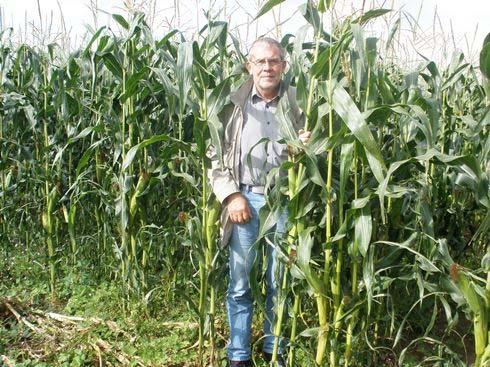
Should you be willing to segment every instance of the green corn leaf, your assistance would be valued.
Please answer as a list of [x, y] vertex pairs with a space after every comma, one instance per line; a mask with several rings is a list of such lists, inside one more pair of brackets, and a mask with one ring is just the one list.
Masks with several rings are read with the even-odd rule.
[[343, 207], [347, 197], [346, 193], [346, 189], [349, 177], [350, 169], [354, 162], [353, 163], [354, 147], [354, 141], [342, 144], [341, 148], [340, 163], [340, 174], [339, 197], [339, 207]]
[[126, 155], [122, 164], [121, 170], [124, 171], [127, 169], [134, 159], [138, 151], [141, 149], [157, 142], [165, 141], [166, 142], [170, 142], [174, 144], [174, 147], [178, 147], [180, 149], [184, 151], [189, 151], [189, 146], [188, 144], [164, 134], [160, 135], [156, 135], [150, 138], [143, 141], [129, 149]]
[[[194, 65], [196, 68], [199, 75], [199, 79], [202, 80], [202, 87], [206, 88], [209, 87], [210, 80], [213, 76], [211, 72], [208, 68], [205, 61], [202, 56], [198, 43], [195, 40], [193, 43], [193, 53]], [[199, 94], [202, 95], [203, 91], [199, 89]]]
[[179, 97], [179, 113], [182, 117], [184, 115], [188, 97], [192, 84], [193, 52], [192, 43], [188, 42], [183, 43], [179, 44], [178, 51], [176, 68], [175, 73], [178, 85]]
[[70, 145], [84, 138], [93, 132], [96, 128], [97, 127], [90, 126], [85, 128], [75, 137], [69, 139], [64, 147], [59, 149], [52, 162], [51, 165], [53, 167], [58, 163], [62, 156], [64, 152], [68, 147]]
[[303, 273], [308, 283], [312, 288], [316, 294], [321, 295], [326, 295], [325, 288], [319, 276], [315, 272], [311, 264], [311, 252], [313, 244], [313, 238], [311, 235], [313, 228], [309, 228], [308, 230], [305, 230], [299, 234], [298, 240], [297, 257], [297, 264]]
[[482, 269], [486, 272], [490, 272], [490, 252], [487, 252], [482, 259], [481, 264]]
[[112, 18], [126, 30], [129, 30], [129, 24], [122, 15], [116, 14], [112, 14]]
[[368, 205], [359, 210], [356, 210], [356, 214], [354, 215], [355, 233], [355, 241], [357, 242], [359, 250], [362, 256], [365, 257], [367, 253], [371, 240], [372, 232], [372, 220], [371, 211]]
[[220, 50], [226, 50], [226, 42], [228, 30], [228, 23], [221, 21], [215, 21], [210, 24], [210, 28], [207, 42], [211, 45], [215, 46]]
[[392, 11], [392, 9], [373, 9], [366, 12], [361, 16], [353, 21], [353, 23], [359, 23], [360, 25], [364, 25], [371, 20], [382, 16]]
[[284, 2], [286, 0], [268, 0], [262, 7], [259, 11], [258, 13], [252, 21], [252, 22], [256, 20], [260, 17], [268, 12], [273, 8], [278, 5]]
[[452, 87], [461, 80], [461, 76], [469, 69], [470, 65], [471, 64], [463, 64], [456, 69], [445, 81], [442, 85], [441, 88], [441, 92], [447, 89]]
[[125, 85], [125, 89], [120, 97], [121, 103], [123, 103], [129, 98], [135, 95], [136, 93], [141, 91], [141, 88], [139, 88], [140, 82], [147, 73], [148, 72], [146, 67], [145, 67], [141, 69], [141, 70], [134, 74], [127, 77]]
[[386, 50], [388, 50], [390, 47], [397, 32], [399, 32], [400, 28], [401, 20], [401, 16], [399, 16], [391, 28], [386, 42], [385, 49]]
[[450, 269], [451, 277], [464, 297], [469, 307], [473, 314], [474, 331], [475, 341], [475, 352], [478, 359], [483, 355], [488, 344], [488, 324], [490, 312], [487, 308], [486, 301], [481, 295], [485, 294], [482, 289], [471, 280], [469, 278], [464, 269], [457, 264], [453, 264]]
[[275, 205], [271, 208], [264, 207], [259, 211], [259, 216], [260, 226], [258, 238], [265, 238], [266, 234], [271, 233], [272, 228], [276, 225], [281, 215], [285, 208], [281, 208], [279, 205]]
[[112, 53], [103, 53], [102, 57], [104, 64], [107, 68], [117, 79], [122, 80], [123, 76], [123, 70], [121, 64], [117, 59]]
[[367, 256], [363, 257], [362, 268], [362, 275], [364, 282], [366, 290], [367, 298], [367, 314], [369, 315], [371, 314], [372, 306], [374, 291], [375, 284], [374, 263], [374, 247], [370, 247], [367, 252]]
[[332, 37], [326, 32], [323, 29], [320, 15], [317, 9], [311, 1], [307, 1], [307, 2], [299, 7], [300, 10], [303, 16], [312, 27], [313, 27], [315, 35], [320, 35], [325, 41], [330, 42]]
[[104, 140], [103, 139], [93, 143], [89, 148], [85, 150], [82, 156], [78, 162], [76, 169], [76, 176], [79, 177], [82, 171], [87, 165], [96, 149], [98, 147], [103, 144]]
[[209, 116], [214, 115], [219, 115], [224, 106], [229, 103], [230, 88], [231, 78], [227, 78], [218, 85], [211, 90], [208, 96], [207, 101], [207, 113]]
[[167, 74], [169, 72], [164, 69], [160, 68], [151, 68], [151, 72], [155, 74], [162, 85], [167, 94], [178, 96], [179, 93], [178, 90], [173, 84], [171, 80]]
[[331, 94], [334, 109], [362, 145], [366, 153], [367, 158], [372, 171], [377, 181], [381, 183], [384, 178], [385, 165], [379, 148], [365, 120], [352, 99], [342, 86], [333, 82], [322, 82], [320, 85], [320, 93], [328, 100]]
[[306, 154], [304, 158], [308, 174], [308, 177], [312, 182], [321, 187], [325, 187], [325, 181], [322, 176], [319, 169], [320, 165], [316, 156], [312, 154]]
[[90, 40], [85, 48], [83, 53], [85, 57], [89, 57], [91, 50], [91, 48], [95, 41], [99, 38], [103, 31], [107, 29], [106, 25], [102, 27], [100, 27], [92, 36]]
[[435, 273], [441, 272], [437, 266], [431, 261], [426, 257], [419, 252], [408, 246], [410, 239], [403, 243], [399, 243], [390, 241], [378, 241], [374, 243], [379, 244], [383, 244], [400, 248], [406, 250], [411, 253], [415, 255], [420, 264], [426, 271], [431, 272], [437, 272]]
[[276, 110], [276, 116], [279, 123], [280, 132], [280, 136], [284, 138], [288, 142], [298, 142], [298, 134], [293, 122], [294, 118], [293, 118], [291, 109], [287, 100], [287, 98], [283, 98], [279, 100], [278, 106]]
[[358, 78], [358, 84], [361, 84], [363, 80], [368, 79], [366, 74], [368, 65], [368, 61], [366, 55], [364, 32], [361, 26], [356, 23], [351, 23], [351, 29], [355, 42], [355, 48], [360, 61], [361, 70], [360, 71], [361, 73]]
[[484, 78], [490, 79], [490, 32], [485, 38], [482, 49], [480, 53], [480, 55], [479, 64], [481, 73], [486, 77]]
[[319, 0], [317, 6], [317, 8], [319, 12], [324, 13], [327, 9], [327, 7], [326, 0]]
[[313, 328], [309, 328], [302, 331], [298, 336], [307, 338], [318, 337], [318, 334], [320, 329], [319, 327], [315, 327]]

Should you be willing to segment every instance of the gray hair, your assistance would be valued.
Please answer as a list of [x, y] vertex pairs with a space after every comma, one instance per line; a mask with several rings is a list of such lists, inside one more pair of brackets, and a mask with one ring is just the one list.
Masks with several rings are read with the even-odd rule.
[[255, 45], [262, 43], [267, 44], [267, 45], [276, 47], [280, 52], [280, 56], [281, 60], [285, 60], [286, 52], [283, 46], [276, 39], [269, 37], [261, 37], [254, 41], [249, 50], [249, 55], [250, 55]]

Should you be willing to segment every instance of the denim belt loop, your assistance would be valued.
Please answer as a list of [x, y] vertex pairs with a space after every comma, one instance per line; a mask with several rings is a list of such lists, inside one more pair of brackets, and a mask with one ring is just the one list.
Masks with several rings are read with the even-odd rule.
[[246, 192], [250, 192], [258, 194], [264, 195], [265, 191], [265, 186], [256, 186], [244, 184], [240, 184], [240, 189]]

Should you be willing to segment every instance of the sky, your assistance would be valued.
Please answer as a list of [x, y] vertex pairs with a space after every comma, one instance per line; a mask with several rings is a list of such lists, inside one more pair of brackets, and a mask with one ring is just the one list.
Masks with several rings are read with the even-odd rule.
[[[239, 0], [53, 0], [0, 0], [0, 10], [1, 30], [11, 26], [14, 31], [13, 38], [18, 41], [39, 44], [55, 41], [68, 48], [74, 49], [84, 42], [87, 37], [87, 31], [105, 25], [118, 29], [111, 17], [111, 13], [127, 14], [128, 8], [140, 9], [149, 15], [147, 19], [157, 37], [161, 37], [171, 29], [176, 28], [183, 31], [188, 39], [193, 37], [198, 29], [206, 23], [205, 13], [209, 12], [212, 16], [229, 22], [231, 31], [241, 40], [244, 51], [260, 35], [267, 34], [279, 38], [288, 32], [293, 34], [306, 22], [297, 8], [306, 0], [287, 0], [270, 12], [256, 21], [252, 21], [265, 0], [251, 0], [246, 2]], [[336, 0], [334, 13], [337, 20], [353, 14], [359, 15], [364, 4], [366, 9], [380, 7], [394, 9], [389, 14], [369, 25], [366, 30], [369, 35], [385, 39], [396, 19], [401, 18], [401, 31], [393, 50], [397, 57], [408, 62], [414, 62], [421, 59], [421, 55], [438, 62], [449, 62], [454, 50], [461, 50], [472, 61], [477, 60], [485, 35], [490, 32], [490, 0], [467, 0], [463, 2], [454, 0]], [[325, 27], [329, 29], [328, 21]]]

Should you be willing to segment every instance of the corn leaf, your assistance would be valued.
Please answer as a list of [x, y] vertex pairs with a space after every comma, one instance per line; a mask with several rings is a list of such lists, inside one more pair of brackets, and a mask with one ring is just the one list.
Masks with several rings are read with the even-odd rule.
[[324, 82], [320, 84], [320, 92], [325, 98], [329, 99], [329, 95], [331, 94], [334, 109], [362, 145], [366, 153], [367, 158], [372, 171], [377, 181], [381, 183], [384, 178], [385, 165], [379, 148], [367, 124], [359, 110], [352, 99], [342, 86], [333, 82]]
[[262, 7], [259, 11], [255, 17], [252, 21], [254, 21], [271, 10], [271, 9], [285, 1], [286, 0], [268, 0]]

